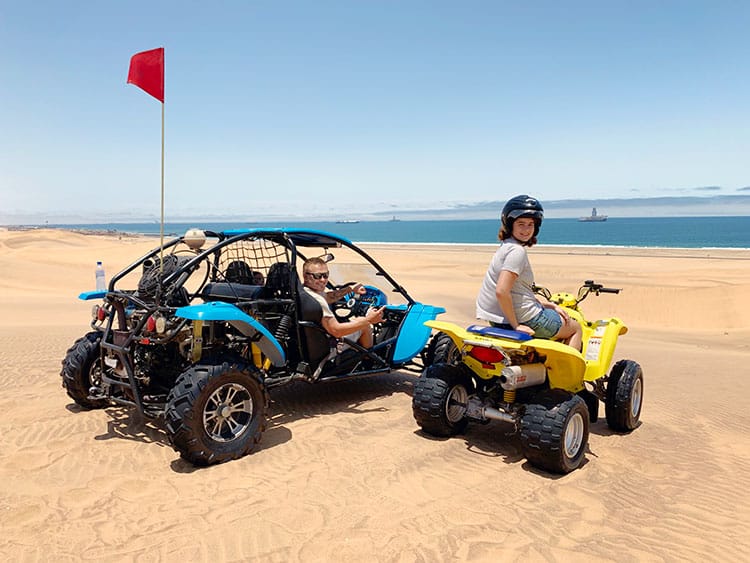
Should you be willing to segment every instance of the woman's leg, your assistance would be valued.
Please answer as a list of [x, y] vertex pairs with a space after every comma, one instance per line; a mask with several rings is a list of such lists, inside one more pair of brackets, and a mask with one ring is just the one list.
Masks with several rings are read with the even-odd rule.
[[581, 351], [582, 343], [582, 327], [578, 322], [571, 318], [561, 317], [563, 324], [553, 339], [562, 341], [579, 351]]

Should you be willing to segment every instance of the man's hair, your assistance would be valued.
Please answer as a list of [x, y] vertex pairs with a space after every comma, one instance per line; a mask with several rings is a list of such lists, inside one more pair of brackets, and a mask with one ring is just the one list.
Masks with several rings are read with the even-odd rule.
[[308, 273], [311, 266], [321, 266], [326, 267], [326, 262], [322, 259], [318, 257], [314, 257], [306, 260], [303, 264], [303, 273]]

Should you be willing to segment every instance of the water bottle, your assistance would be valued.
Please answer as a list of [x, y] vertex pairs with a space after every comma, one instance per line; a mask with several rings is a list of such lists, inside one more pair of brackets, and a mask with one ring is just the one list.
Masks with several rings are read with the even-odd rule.
[[95, 270], [96, 288], [97, 291], [102, 290], [106, 290], [105, 272], [103, 265], [101, 261], [97, 261]]

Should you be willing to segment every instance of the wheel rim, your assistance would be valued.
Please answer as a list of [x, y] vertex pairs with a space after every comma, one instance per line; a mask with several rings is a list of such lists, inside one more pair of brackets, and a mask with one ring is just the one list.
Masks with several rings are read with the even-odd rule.
[[99, 360], [95, 360], [91, 365], [88, 374], [88, 382], [89, 386], [100, 386], [102, 381], [102, 373], [101, 364]]
[[631, 396], [631, 416], [635, 418], [639, 415], [641, 406], [643, 389], [642, 385], [642, 381], [639, 376], [634, 384]]
[[446, 417], [450, 423], [454, 423], [459, 422], [465, 416], [467, 401], [468, 403], [468, 393], [466, 389], [463, 385], [455, 385], [450, 391], [446, 403]]
[[449, 352], [448, 357], [449, 363], [456, 364], [460, 363], [462, 359], [461, 352], [459, 348], [454, 345]]
[[248, 389], [238, 384], [233, 383], [223, 385], [215, 390], [207, 400], [203, 410], [203, 423], [206, 432], [211, 439], [221, 442], [227, 442], [235, 439], [243, 433], [250, 425], [253, 413], [253, 401]]
[[585, 431], [585, 423], [583, 418], [580, 413], [575, 413], [567, 425], [564, 438], [564, 445], [565, 453], [568, 458], [574, 458], [579, 452], [583, 444], [583, 439]]

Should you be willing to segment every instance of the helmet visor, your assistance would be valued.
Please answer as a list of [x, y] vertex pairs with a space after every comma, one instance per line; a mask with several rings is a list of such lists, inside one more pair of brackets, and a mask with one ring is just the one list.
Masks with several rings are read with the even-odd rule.
[[543, 212], [538, 210], [518, 209], [514, 209], [507, 214], [508, 218], [514, 220], [521, 217], [528, 217], [541, 220], [543, 219]]

